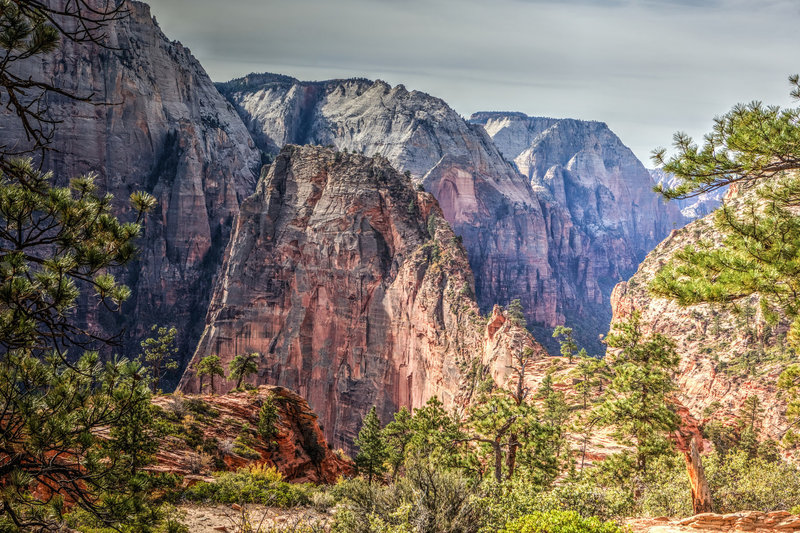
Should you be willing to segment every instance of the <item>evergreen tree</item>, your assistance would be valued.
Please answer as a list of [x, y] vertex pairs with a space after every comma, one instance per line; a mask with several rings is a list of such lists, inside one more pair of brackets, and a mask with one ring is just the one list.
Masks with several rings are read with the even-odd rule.
[[152, 390], [154, 394], [159, 390], [163, 372], [178, 369], [178, 363], [174, 359], [178, 351], [175, 342], [178, 330], [174, 327], [167, 328], [154, 325], [150, 329], [157, 337], [149, 337], [140, 343], [143, 350], [144, 361], [148, 364], [153, 377], [152, 384]]
[[383, 430], [383, 438], [386, 444], [387, 452], [388, 456], [387, 460], [390, 467], [391, 467], [392, 479], [396, 480], [400, 468], [405, 461], [408, 447], [414, 435], [412, 425], [412, 414], [406, 407], [403, 407], [394, 415], [393, 420], [388, 423]]
[[354, 459], [359, 470], [367, 475], [368, 483], [371, 484], [374, 477], [382, 475], [386, 469], [385, 463], [389, 456], [386, 444], [384, 440], [375, 406], [373, 406], [364, 419], [361, 429], [353, 444], [360, 450]]
[[257, 426], [257, 431], [261, 437], [269, 442], [277, 436], [278, 432], [277, 424], [280, 418], [277, 406], [276, 406], [272, 395], [269, 395], [264, 401], [259, 410], [259, 418]]
[[569, 408], [563, 392], [553, 388], [553, 375], [554, 369], [551, 368], [544, 377], [537, 392], [537, 397], [543, 401], [541, 421], [549, 430], [549, 437], [547, 441], [548, 452], [558, 460], [564, 459], [562, 455], [567, 445], [567, 432], [570, 415]]
[[560, 347], [560, 352], [562, 356], [567, 357], [570, 363], [572, 362], [573, 358], [578, 352], [578, 346], [573, 337], [573, 332], [572, 328], [561, 326], [557, 326], [552, 333], [552, 337], [559, 339]]
[[673, 375], [679, 362], [673, 341], [657, 333], [645, 337], [641, 330], [639, 313], [635, 311], [627, 321], [615, 324], [606, 339], [612, 358], [613, 377], [603, 402], [598, 408], [598, 415], [604, 424], [612, 427], [616, 438], [624, 444], [636, 446], [636, 469], [641, 473], [646, 473], [648, 461], [668, 450], [670, 446], [667, 436], [678, 428], [679, 419], [669, 399], [669, 394], [674, 390]]
[[202, 380], [204, 376], [209, 376], [211, 394], [214, 395], [216, 392], [214, 377], [217, 376], [224, 378], [225, 376], [221, 360], [218, 355], [208, 355], [201, 359], [197, 366], [196, 373], [200, 382], [200, 388], [202, 393]]
[[235, 389], [240, 389], [242, 382], [247, 376], [258, 373], [258, 368], [257, 361], [260, 356], [260, 353], [247, 353], [237, 355], [229, 364], [229, 377], [236, 380]]
[[527, 327], [527, 322], [524, 315], [524, 310], [521, 303], [520, 299], [513, 299], [508, 305], [506, 309], [507, 316], [511, 323], [518, 326], [523, 328]]
[[0, 0], [0, 46], [4, 51], [0, 69], [0, 102], [20, 123], [26, 137], [0, 146], [0, 412], [0, 458], [0, 531], [61, 531], [68, 502], [71, 510], [80, 509], [97, 527], [146, 531], [155, 525], [160, 515], [150, 496], [151, 477], [141, 470], [151, 459], [155, 441], [147, 373], [139, 362], [115, 358], [104, 363], [93, 349], [112, 342], [81, 325], [74, 311], [82, 292], [94, 294], [98, 310], [116, 311], [131, 292], [114, 278], [112, 271], [133, 259], [144, 214], [156, 205], [153, 197], [144, 193], [131, 194], [128, 223], [118, 220], [111, 211], [112, 197], [99, 191], [92, 174], [75, 178], [65, 186], [55, 186], [56, 177], [20, 155], [46, 150], [58, 121], [50, 116], [48, 104], [50, 95], [89, 101], [53, 85], [53, 81], [18, 75], [21, 60], [34, 63], [57, 48], [62, 36], [78, 44], [88, 41], [102, 44], [105, 25], [126, 15], [122, 3], [78, 1], [55, 5], [45, 2]]
[[[668, 157], [665, 148], [655, 151], [654, 161], [680, 180], [673, 189], [659, 189], [668, 199], [688, 198], [734, 184], [741, 190], [750, 189], [750, 193], [728, 201], [714, 214], [713, 225], [723, 236], [722, 247], [703, 242], [681, 249], [660, 271], [650, 287], [655, 294], [673, 299], [682, 305], [707, 303], [727, 305], [754, 294], [759, 296], [762, 314], [769, 318], [779, 310], [791, 320], [788, 340], [793, 351], [800, 349], [800, 300], [797, 296], [800, 286], [800, 217], [795, 208], [800, 200], [800, 108], [782, 108], [754, 102], [735, 106], [732, 110], [715, 120], [713, 129], [700, 147], [685, 133], [677, 133], [674, 138], [675, 155]], [[785, 370], [777, 384], [789, 393], [787, 414], [792, 428], [800, 421], [800, 366], [792, 365]], [[793, 98], [800, 98], [800, 78], [795, 75], [790, 78]], [[795, 441], [794, 431], [787, 432], [787, 440]]]

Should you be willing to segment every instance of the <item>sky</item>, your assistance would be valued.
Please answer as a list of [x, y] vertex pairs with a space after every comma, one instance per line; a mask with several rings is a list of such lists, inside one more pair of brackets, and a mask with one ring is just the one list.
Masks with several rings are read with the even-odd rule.
[[652, 149], [670, 145], [673, 133], [680, 130], [699, 138], [712, 127], [712, 120], [738, 102], [760, 100], [768, 104], [791, 105], [787, 76], [800, 71], [800, 0], [148, 0], [164, 34], [187, 45], [216, 82], [256, 72], [282, 73], [304, 80], [356, 77], [382, 80], [438, 96], [465, 117], [482, 110], [519, 111], [535, 116], [564, 117], [605, 121], [649, 168]]

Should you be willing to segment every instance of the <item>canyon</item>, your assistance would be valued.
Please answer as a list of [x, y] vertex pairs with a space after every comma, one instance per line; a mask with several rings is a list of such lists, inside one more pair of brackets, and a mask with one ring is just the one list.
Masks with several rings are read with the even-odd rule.
[[[614, 284], [631, 275], [650, 248], [689, 219], [652, 192], [653, 179], [613, 132], [601, 122], [529, 117], [519, 113], [477, 113], [467, 121], [442, 100], [421, 92], [360, 78], [307, 83], [282, 75], [258, 74], [215, 85], [188, 49], [164, 36], [145, 3], [127, 2], [131, 14], [108, 28], [109, 49], [66, 42], [56, 53], [25, 65], [25, 76], [58, 79], [64, 91], [95, 95], [96, 105], [57, 97], [51, 106], [59, 125], [42, 165], [57, 170], [57, 180], [96, 171], [101, 189], [114, 195], [121, 218], [127, 217], [126, 197], [139, 188], [154, 194], [159, 204], [145, 224], [139, 258], [124, 273], [133, 295], [117, 315], [100, 314], [86, 297], [76, 311], [79, 321], [99, 335], [126, 329], [118, 353], [134, 356], [151, 323], [178, 326], [179, 369], [164, 380], [167, 390], [180, 380], [183, 391], [197, 391], [191, 361], [216, 352], [226, 364], [236, 353], [258, 351], [261, 367], [252, 384], [275, 384], [297, 389], [319, 413], [326, 437], [336, 446], [351, 440], [366, 409], [376, 403], [384, 420], [401, 405], [416, 406], [437, 394], [453, 407], [467, 402], [472, 365], [502, 381], [509, 374], [503, 359], [524, 344], [558, 351], [550, 332], [558, 323], [574, 326], [579, 342], [599, 356], [612, 312], [608, 302]], [[538, 343], [508, 321], [500, 308], [518, 298]], [[2, 135], [23, 138], [13, 116], [0, 115]], [[294, 144], [330, 146], [307, 149]]]
[[[242, 203], [196, 354], [179, 387], [185, 393], [199, 392], [194, 366], [205, 354], [218, 354], [226, 366], [238, 353], [260, 353], [258, 375], [248, 379], [255, 383], [274, 383], [298, 391], [322, 417], [326, 437], [335, 446], [349, 447], [367, 410], [375, 404], [382, 419], [388, 420], [402, 406], [419, 407], [435, 395], [451, 408], [465, 407], [480, 376], [492, 370], [507, 373], [512, 354], [527, 347], [538, 347], [528, 332], [497, 316], [487, 324], [473, 298], [474, 284], [464, 248], [443, 217], [433, 195], [416, 189], [412, 182], [380, 156], [374, 158], [317, 147], [287, 145], [259, 181], [255, 194]], [[225, 382], [222, 391], [230, 389], [233, 383]]]
[[549, 333], [555, 325], [574, 325], [582, 343], [597, 353], [604, 351], [597, 336], [606, 333], [611, 314], [607, 301], [615, 284], [631, 275], [642, 258], [672, 230], [688, 221], [674, 204], [666, 204], [652, 190], [654, 183], [644, 167], [604, 123], [529, 117], [519, 113], [476, 113], [467, 121], [441, 100], [427, 94], [378, 81], [355, 79], [306, 82], [274, 74], [253, 74], [217, 86], [233, 104], [261, 149], [270, 153], [286, 143], [328, 145], [369, 155], [381, 154], [436, 197], [455, 232], [463, 238], [476, 279], [476, 295], [482, 312], [520, 298], [531, 330], [554, 354], [558, 350]]

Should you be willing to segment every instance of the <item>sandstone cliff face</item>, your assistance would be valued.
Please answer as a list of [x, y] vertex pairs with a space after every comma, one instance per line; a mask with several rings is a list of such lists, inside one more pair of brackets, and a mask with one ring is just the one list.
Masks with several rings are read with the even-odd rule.
[[[787, 428], [785, 417], [785, 402], [776, 387], [777, 377], [788, 363], [783, 354], [787, 323], [768, 326], [760, 315], [757, 296], [743, 299], [737, 303], [742, 313], [703, 304], [683, 308], [673, 301], [651, 296], [647, 288], [658, 270], [676, 251], [702, 240], [719, 243], [721, 239], [709, 216], [694, 222], [682, 229], [675, 231], [648, 255], [632, 278], [617, 285], [612, 294], [614, 321], [625, 319], [634, 309], [640, 311], [645, 331], [656, 331], [664, 334], [676, 341], [681, 360], [678, 376], [679, 399], [698, 420], [711, 416], [715, 419], [734, 420], [746, 397], [758, 396], [764, 410], [760, 423], [765, 434], [779, 440]], [[717, 401], [721, 406], [712, 416], [704, 410]]]
[[[79, 95], [94, 94], [93, 101], [117, 104], [96, 106], [60, 98], [51, 98], [53, 118], [63, 121], [57, 126], [51, 152], [47, 154], [43, 167], [54, 170], [61, 181], [90, 170], [99, 174], [100, 187], [113, 194], [122, 206], [132, 191], [144, 189], [158, 198], [157, 210], [148, 218], [141, 244], [140, 260], [131, 266], [127, 280], [134, 294], [116, 323], [97, 324], [91, 302], [84, 302], [79, 312], [94, 329], [116, 331], [120, 325], [129, 327], [126, 348], [128, 353], [136, 353], [139, 339], [152, 323], [175, 324], [181, 333], [180, 344], [184, 356], [190, 355], [198, 338], [216, 270], [220, 264], [232, 221], [241, 200], [253, 191], [261, 158], [243, 123], [216, 88], [187, 48], [166, 38], [152, 18], [146, 3], [128, 2], [129, 16], [107, 28], [109, 49], [64, 41], [56, 52], [26, 64], [23, 75], [54, 81], [62, 88]], [[0, 135], [6, 138], [24, 139], [17, 120], [0, 112]]]
[[[660, 205], [646, 170], [626, 147], [602, 124], [526, 117], [520, 114], [481, 114], [466, 122], [442, 101], [427, 94], [360, 79], [307, 83], [283, 76], [253, 75], [220, 85], [221, 91], [231, 100], [261, 149], [272, 151], [287, 143], [329, 145], [370, 155], [379, 152], [434, 194], [457, 234], [462, 236], [476, 280], [476, 295], [484, 313], [496, 303], [505, 304], [515, 298], [521, 298], [529, 323], [542, 341], [552, 344], [549, 329], [565, 321], [587, 332], [581, 340], [598, 350], [597, 335], [606, 331], [611, 316], [607, 301], [614, 283], [630, 275], [644, 255], [673, 228], [686, 222], [676, 208]], [[523, 174], [505, 160], [514, 161]]]
[[[476, 369], [494, 369], [495, 378], [502, 380], [511, 352], [534, 342], [528, 333], [507, 323], [496, 313], [488, 328], [473, 299], [473, 280], [464, 248], [447, 223], [432, 194], [416, 190], [410, 180], [392, 168], [384, 157], [371, 158], [314, 147], [286, 146], [259, 181], [255, 194], [243, 203], [234, 229], [220, 280], [216, 286], [194, 362], [211, 353], [218, 354], [226, 365], [239, 352], [260, 352], [259, 374], [250, 381], [283, 385], [299, 392], [320, 415], [328, 440], [337, 446], [350, 446], [366, 411], [374, 404], [385, 423], [400, 406], [418, 407], [434, 394], [450, 406], [463, 405], [469, 398]], [[198, 382], [190, 366], [179, 387], [186, 392], [197, 392]]]
[[531, 322], [553, 325], [562, 321], [556, 283], [548, 258], [547, 228], [540, 203], [527, 181], [505, 161], [482, 129], [467, 123], [442, 100], [417, 91], [408, 91], [401, 85], [392, 87], [383, 82], [354, 79], [307, 83], [283, 76], [253, 75], [221, 85], [221, 90], [233, 103], [262, 149], [269, 152], [287, 143], [327, 145], [368, 155], [382, 154], [398, 169], [407, 172], [437, 198], [447, 220], [463, 239], [475, 277], [478, 302], [485, 313], [496, 303], [505, 304], [516, 297], [521, 299]]
[[[156, 396], [153, 401], [178, 430], [176, 435], [166, 437], [157, 454], [155, 470], [176, 473], [186, 476], [209, 476], [213, 471], [238, 469], [251, 464], [262, 464], [275, 467], [288, 481], [323, 483], [335, 483], [340, 476], [352, 475], [354, 468], [351, 461], [334, 453], [327, 444], [317, 420], [317, 416], [302, 397], [284, 388], [263, 386], [256, 390], [216, 396]], [[260, 408], [269, 398], [278, 410], [278, 419], [275, 425], [276, 434], [271, 442], [265, 441], [255, 429], [258, 425]], [[202, 457], [188, 441], [198, 441], [202, 441]], [[236, 446], [237, 439], [248, 447], [246, 452]]]
[[[500, 150], [529, 180], [543, 202], [545, 216], [548, 221], [551, 268], [558, 274], [563, 293], [577, 301], [567, 313], [569, 322], [590, 326], [592, 334], [605, 333], [610, 314], [607, 303], [615, 283], [630, 276], [647, 253], [676, 227], [681, 227], [688, 221], [674, 205], [665, 203], [652, 189], [654, 184], [648, 172], [638, 159], [604, 123], [578, 120], [529, 117], [520, 113], [483, 112], [474, 114], [469, 122], [482, 125]], [[584, 324], [591, 317], [603, 318], [599, 324]]]

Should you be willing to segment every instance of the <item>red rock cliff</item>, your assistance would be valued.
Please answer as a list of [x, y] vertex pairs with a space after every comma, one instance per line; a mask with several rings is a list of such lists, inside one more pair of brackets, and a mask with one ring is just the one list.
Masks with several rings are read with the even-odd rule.
[[[221, 275], [214, 292], [203, 334], [192, 362], [210, 354], [218, 354], [226, 365], [237, 353], [260, 352], [259, 373], [251, 382], [278, 384], [297, 390], [320, 415], [326, 436], [335, 446], [349, 446], [366, 411], [374, 404], [384, 422], [401, 406], [418, 407], [435, 394], [449, 406], [464, 405], [473, 390], [467, 372], [477, 364], [502, 380], [512, 351], [534, 342], [528, 333], [510, 324], [495, 324], [489, 329], [474, 300], [472, 275], [464, 248], [445, 220], [433, 195], [418, 190], [383, 157], [371, 158], [319, 148], [287, 146], [260, 180], [255, 194], [242, 204]], [[198, 383], [192, 367], [188, 368], [179, 387], [186, 392], [197, 392]]]

